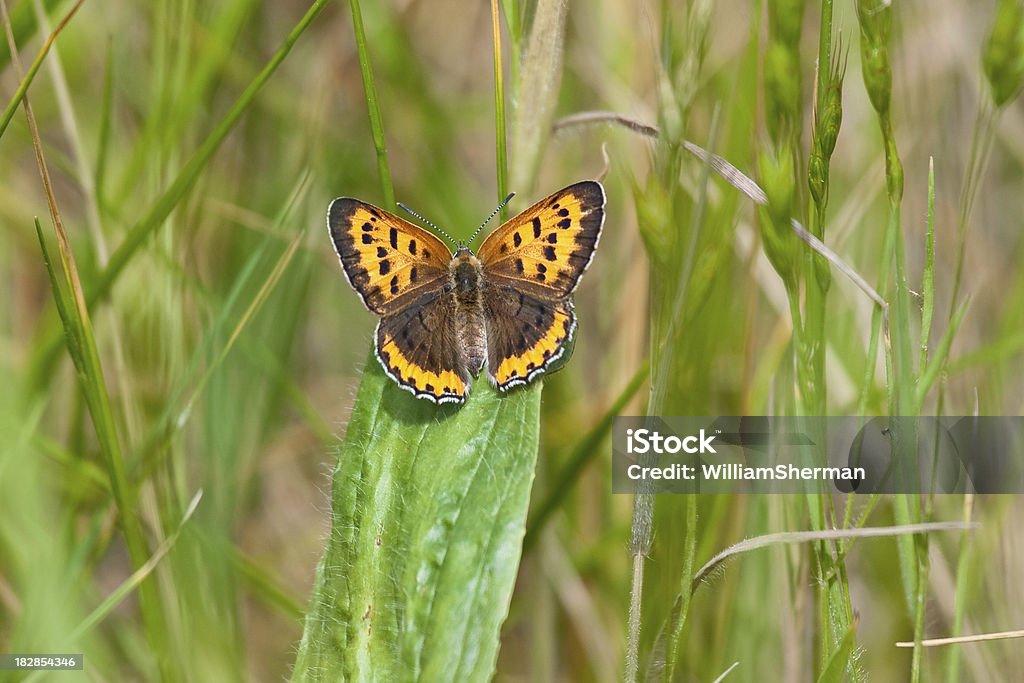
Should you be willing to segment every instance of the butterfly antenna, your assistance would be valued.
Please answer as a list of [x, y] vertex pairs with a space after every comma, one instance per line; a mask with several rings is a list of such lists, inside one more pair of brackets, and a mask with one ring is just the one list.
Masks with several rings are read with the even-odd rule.
[[447, 239], [458, 248], [459, 243], [444, 231], [431, 221], [417, 213], [407, 206], [398, 201], [397, 205], [404, 210], [424, 223], [432, 227], [436, 231]]
[[515, 193], [510, 193], [500, 204], [497, 208], [495, 208], [485, 221], [481, 224], [467, 241], [466, 244], [471, 244], [483, 228], [504, 208], [515, 195]]

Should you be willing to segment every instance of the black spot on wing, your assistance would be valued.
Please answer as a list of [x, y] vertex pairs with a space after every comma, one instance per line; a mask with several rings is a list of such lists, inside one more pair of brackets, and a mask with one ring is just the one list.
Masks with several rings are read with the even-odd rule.
[[398, 249], [398, 232], [396, 228], [392, 227], [390, 230], [390, 244], [393, 249]]
[[549, 261], [555, 261], [557, 257], [556, 251], [554, 246], [547, 246], [544, 250], [544, 257]]
[[562, 208], [557, 211], [559, 216], [564, 218], [565, 217], [569, 216], [570, 211], [566, 208]]
[[390, 272], [391, 266], [390, 261], [385, 259], [385, 260], [380, 261], [379, 266], [379, 272], [381, 276], [386, 275]]
[[387, 249], [385, 247], [379, 246], [377, 248], [377, 255], [379, 258], [383, 258], [387, 257], [388, 253]]
[[541, 221], [539, 217], [535, 216], [532, 220], [534, 238], [538, 238], [541, 233]]
[[371, 234], [367, 233], [363, 233], [361, 238], [363, 244], [369, 244], [373, 243], [374, 240]]
[[513, 235], [513, 241], [514, 247], [518, 248], [521, 244], [522, 243], [522, 239], [519, 233], [515, 232]]
[[557, 223], [557, 226], [562, 229], [567, 229], [572, 226], [572, 221], [568, 218], [564, 218]]
[[369, 222], [364, 222], [362, 226], [362, 230], [365, 232], [370, 232], [374, 229], [372, 224]]
[[411, 239], [408, 247], [410, 255], [416, 255], [417, 249], [416, 241], [413, 239]]

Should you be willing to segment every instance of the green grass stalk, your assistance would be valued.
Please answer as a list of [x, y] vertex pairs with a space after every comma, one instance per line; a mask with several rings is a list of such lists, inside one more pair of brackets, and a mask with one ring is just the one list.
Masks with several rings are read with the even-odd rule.
[[[889, 209], [886, 243], [892, 246], [892, 262], [894, 266], [895, 290], [889, 337], [891, 341], [891, 361], [889, 414], [893, 416], [912, 416], [916, 414], [915, 388], [917, 384], [915, 373], [911, 326], [911, 306], [901, 222], [901, 206], [904, 176], [896, 145], [890, 112], [892, 77], [888, 48], [892, 22], [892, 7], [878, 0], [861, 0], [857, 6], [861, 37], [862, 68], [865, 85], [879, 122], [885, 156], [886, 184]], [[922, 655], [919, 629], [923, 627], [924, 593], [927, 589], [928, 551], [928, 537], [920, 535], [913, 537], [902, 537], [897, 540], [898, 556], [908, 610], [915, 622], [915, 647], [911, 664], [910, 679], [919, 681]], [[898, 423], [892, 434], [895, 461], [903, 463], [916, 462], [917, 434], [912, 420], [905, 420]], [[895, 521], [900, 524], [910, 524], [921, 519], [920, 501], [914, 495], [896, 495], [893, 502]]]
[[[935, 193], [934, 158], [930, 156], [929, 161], [927, 211], [927, 228], [925, 250], [925, 261], [921, 294], [922, 300], [922, 313], [920, 339], [920, 355], [918, 367], [922, 369], [927, 367], [929, 360], [929, 349], [934, 309], [935, 287], [935, 209], [934, 205]], [[920, 407], [921, 401], [919, 396], [918, 404]]]
[[359, 0], [350, 0], [350, 8], [365, 96], [378, 168], [378, 175], [384, 204], [390, 210], [396, 210], [395, 194], [389, 167], [382, 118], [369, 56]]
[[[498, 0], [491, 0], [494, 67], [495, 130], [496, 136], [497, 202], [503, 202], [508, 193], [508, 171], [505, 103], [505, 95], [503, 79], [503, 54], [501, 46], [501, 35]], [[507, 206], [503, 206], [500, 212], [500, 221], [504, 223], [508, 214]]]

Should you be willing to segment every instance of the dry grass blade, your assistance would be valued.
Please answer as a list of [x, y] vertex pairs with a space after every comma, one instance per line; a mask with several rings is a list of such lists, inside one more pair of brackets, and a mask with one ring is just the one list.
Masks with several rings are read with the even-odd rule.
[[815, 541], [851, 538], [898, 536], [941, 531], [959, 531], [978, 528], [980, 524], [960, 522], [934, 522], [880, 527], [815, 531], [783, 532], [763, 535], [742, 541], [727, 548], [713, 557], [695, 574], [693, 584], [694, 589], [712, 573], [733, 557], [746, 552], [774, 545], [803, 543]]
[[[706, 150], [693, 143], [687, 141], [683, 144], [687, 150], [706, 163], [727, 182], [757, 204], [767, 205], [767, 196], [759, 185], [722, 157]], [[867, 281], [818, 238], [804, 228], [796, 219], [792, 219], [791, 226], [795, 233], [816, 252], [825, 258], [846, 276], [884, 311], [886, 319], [888, 318], [888, 304]]]
[[614, 112], [600, 111], [587, 111], [566, 116], [554, 122], [551, 132], [555, 133], [572, 128], [602, 124], [615, 124], [645, 136], [653, 138], [658, 138], [658, 128]]
[[[1024, 630], [1014, 630], [1010, 631], [996, 632], [955, 637], [927, 639], [920, 641], [921, 647], [933, 647], [949, 645], [981, 642], [1008, 639], [1024, 638]], [[895, 647], [906, 648], [911, 648], [915, 647], [915, 641], [898, 641]]]
[[735, 662], [724, 671], [720, 675], [714, 679], [713, 683], [720, 683], [739, 665], [739, 661]]

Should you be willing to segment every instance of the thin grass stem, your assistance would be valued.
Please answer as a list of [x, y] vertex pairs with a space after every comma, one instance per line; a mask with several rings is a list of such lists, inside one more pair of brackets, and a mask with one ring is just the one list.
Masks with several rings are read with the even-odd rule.
[[[494, 70], [495, 129], [496, 141], [496, 160], [498, 195], [499, 201], [503, 201], [508, 195], [508, 168], [506, 123], [503, 72], [503, 56], [501, 44], [501, 33], [498, 0], [491, 0]], [[507, 208], [502, 204], [500, 220], [504, 223], [508, 214]]]
[[359, 0], [350, 0], [350, 6], [357, 51], [374, 146], [376, 153], [379, 180], [384, 204], [390, 210], [395, 210], [396, 204], [394, 189], [389, 167], [382, 117], [367, 47], [367, 43]]

